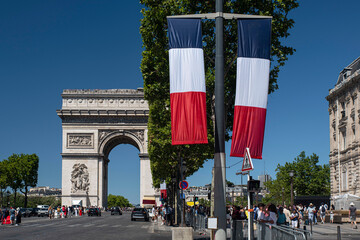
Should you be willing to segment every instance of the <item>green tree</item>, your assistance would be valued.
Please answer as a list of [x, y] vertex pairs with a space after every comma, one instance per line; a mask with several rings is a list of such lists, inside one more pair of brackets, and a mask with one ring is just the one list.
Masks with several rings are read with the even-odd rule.
[[[204, 165], [205, 160], [213, 158], [214, 148], [214, 79], [215, 38], [214, 31], [215, 21], [204, 21], [202, 26], [205, 60], [208, 136], [209, 144], [171, 146], [170, 104], [167, 25], [166, 16], [175, 15], [215, 12], [215, 1], [203, 0], [196, 1], [188, 0], [139, 0], [144, 6], [142, 13], [144, 17], [141, 21], [140, 32], [142, 36], [144, 49], [141, 69], [144, 81], [144, 93], [149, 105], [150, 114], [148, 122], [149, 154], [151, 161], [151, 166], [154, 186], [158, 186], [163, 179], [170, 183], [172, 177], [178, 176], [178, 162], [181, 156], [187, 163], [186, 177], [191, 175]], [[277, 79], [280, 67], [284, 65], [289, 55], [293, 55], [294, 49], [283, 44], [285, 38], [289, 36], [289, 30], [294, 26], [294, 20], [288, 17], [288, 13], [299, 5], [297, 0], [276, 0], [272, 1], [254, 0], [233, 0], [224, 2], [224, 12], [232, 12], [249, 14], [272, 15], [272, 43], [271, 56], [272, 66], [270, 76], [269, 94], [278, 88]], [[236, 66], [235, 62], [237, 58], [237, 21], [225, 21], [225, 46], [225, 78], [226, 140], [230, 139], [233, 123], [236, 76]]]
[[4, 160], [6, 168], [6, 179], [8, 186], [12, 189], [13, 193], [14, 200], [13, 202], [14, 206], [16, 205], [17, 195], [17, 191], [21, 188], [23, 187], [22, 182], [21, 176], [20, 175], [19, 162], [19, 158], [17, 154], [13, 154], [6, 160]]
[[19, 174], [22, 181], [22, 182], [20, 190], [24, 195], [25, 199], [24, 200], [24, 208], [27, 208], [28, 198], [27, 194], [28, 194], [29, 187], [34, 187], [37, 185], [38, 177], [39, 157], [35, 154], [27, 155], [29, 154], [22, 154], [18, 156], [19, 170]]
[[291, 195], [290, 190], [291, 178], [288, 173], [292, 170], [294, 171], [293, 184], [294, 192], [300, 196], [311, 196], [316, 195], [325, 196], [330, 195], [330, 169], [328, 164], [319, 165], [319, 157], [314, 153], [310, 156], [306, 156], [304, 150], [295, 158], [293, 162], [286, 162], [285, 165], [278, 165], [276, 169], [276, 179], [265, 183], [265, 185], [269, 190], [270, 193], [265, 197], [264, 202], [280, 203], [284, 201], [289, 204]]
[[108, 197], [108, 208], [117, 206], [120, 207], [130, 207], [132, 206], [129, 202], [125, 197], [119, 195], [115, 195], [109, 194]]
[[8, 186], [7, 175], [6, 171], [7, 171], [6, 163], [8, 163], [5, 161], [1, 161], [0, 164], [0, 187], [1, 207], [3, 207], [4, 201], [4, 193], [6, 190]]

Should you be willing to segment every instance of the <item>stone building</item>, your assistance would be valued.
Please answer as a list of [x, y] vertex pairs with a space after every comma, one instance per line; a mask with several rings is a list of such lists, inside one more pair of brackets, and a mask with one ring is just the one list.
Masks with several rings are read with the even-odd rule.
[[360, 196], [360, 188], [359, 184], [360, 172], [360, 109], [359, 101], [360, 81], [360, 56], [341, 71], [339, 75], [338, 79], [334, 88], [329, 90], [329, 94], [326, 98], [329, 103], [330, 139], [330, 152], [329, 157], [331, 189], [331, 198], [337, 209], [341, 208], [348, 209], [348, 203], [340, 205], [340, 199], [356, 198]]

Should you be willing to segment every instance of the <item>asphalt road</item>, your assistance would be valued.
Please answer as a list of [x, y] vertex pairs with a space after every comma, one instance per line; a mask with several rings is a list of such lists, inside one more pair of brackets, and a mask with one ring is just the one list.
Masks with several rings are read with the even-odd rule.
[[131, 221], [130, 217], [130, 213], [125, 213], [121, 216], [117, 215], [111, 216], [110, 213], [102, 213], [102, 217], [90, 217], [86, 216], [61, 219], [55, 219], [51, 220], [47, 218], [38, 217], [22, 218], [22, 223], [18, 226], [4, 225], [0, 225], [0, 239], [3, 240], [58, 240], [70, 240], [74, 239], [79, 240], [85, 239], [87, 240], [91, 239], [102, 240], [113, 239], [129, 240], [133, 239], [150, 240], [167, 240], [171, 239], [171, 231], [161, 231], [157, 230], [153, 223], [140, 220], [135, 221]]

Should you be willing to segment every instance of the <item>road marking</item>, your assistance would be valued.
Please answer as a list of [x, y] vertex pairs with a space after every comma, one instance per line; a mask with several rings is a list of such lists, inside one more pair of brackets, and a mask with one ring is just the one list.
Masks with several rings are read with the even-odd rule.
[[95, 225], [93, 224], [87, 224], [83, 225], [83, 227], [90, 227]]
[[111, 226], [114, 228], [123, 226], [120, 224], [118, 225]]
[[108, 224], [104, 224], [102, 225], [98, 225], [95, 227], [105, 227], [110, 225]]
[[79, 223], [77, 224], [69, 225], [66, 227], [77, 227], [83, 225]]

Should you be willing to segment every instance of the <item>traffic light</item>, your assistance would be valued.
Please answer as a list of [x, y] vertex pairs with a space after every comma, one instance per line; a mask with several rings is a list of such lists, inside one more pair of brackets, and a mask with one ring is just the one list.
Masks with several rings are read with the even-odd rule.
[[256, 192], [260, 190], [260, 180], [249, 180], [248, 183], [248, 192]]
[[197, 202], [198, 201], [198, 197], [194, 196], [194, 202]]
[[209, 192], [208, 195], [208, 200], [212, 199], [211, 198], [211, 192]]

